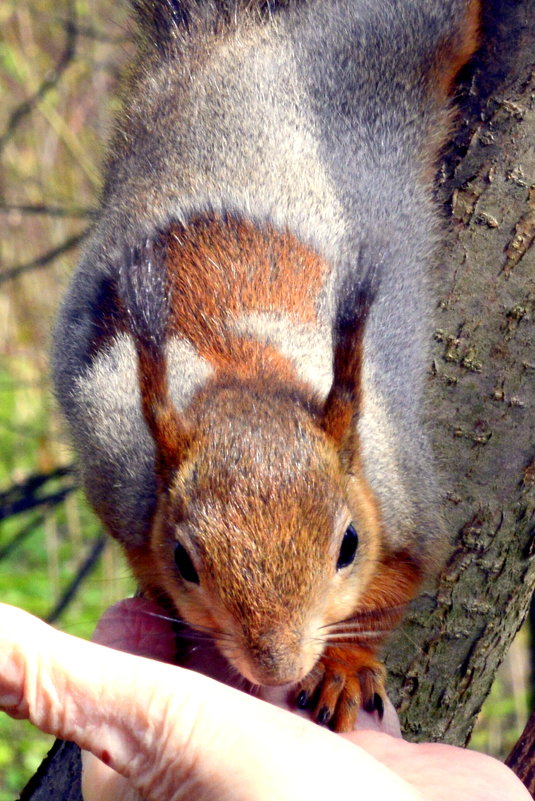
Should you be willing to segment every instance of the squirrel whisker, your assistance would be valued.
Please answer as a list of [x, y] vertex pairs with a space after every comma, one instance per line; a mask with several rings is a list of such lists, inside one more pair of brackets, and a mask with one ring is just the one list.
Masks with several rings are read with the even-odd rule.
[[329, 643], [334, 642], [339, 643], [346, 642], [355, 644], [357, 642], [361, 639], [379, 639], [389, 634], [391, 630], [374, 631], [363, 631], [352, 633], [352, 632], [330, 635], [323, 641]]
[[359, 624], [357, 623], [373, 620], [379, 620], [402, 614], [406, 607], [406, 603], [399, 605], [371, 610], [365, 610], [343, 620], [323, 626], [322, 629], [327, 629], [331, 630], [336, 627], [345, 626], [348, 624]]

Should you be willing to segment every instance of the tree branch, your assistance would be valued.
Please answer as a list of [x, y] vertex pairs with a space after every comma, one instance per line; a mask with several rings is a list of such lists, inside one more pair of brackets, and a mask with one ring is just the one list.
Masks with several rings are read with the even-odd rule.
[[79, 567], [75, 575], [61, 596], [58, 602], [51, 611], [46, 618], [46, 622], [53, 624], [65, 610], [76, 595], [82, 583], [95, 567], [107, 543], [107, 539], [103, 534], [92, 545], [88, 554]]
[[34, 269], [42, 268], [47, 266], [57, 258], [77, 246], [84, 240], [88, 232], [87, 230], [79, 234], [70, 237], [57, 247], [28, 262], [8, 268], [0, 272], [0, 284], [19, 277], [21, 275]]
[[76, 0], [68, 0], [68, 19], [65, 24], [66, 39], [64, 49], [57, 63], [50, 74], [40, 85], [34, 94], [21, 103], [11, 114], [4, 132], [0, 137], [0, 153], [11, 138], [22, 120], [32, 111], [48, 92], [56, 86], [65, 71], [75, 58], [77, 38], [76, 17]]
[[97, 213], [96, 209], [70, 208], [59, 207], [42, 204], [29, 205], [19, 204], [0, 203], [0, 213], [9, 213], [17, 211], [23, 214], [56, 216], [61, 217], [90, 218], [95, 217]]
[[535, 710], [530, 717], [522, 734], [518, 741], [507, 758], [505, 762], [513, 771], [524, 784], [533, 797], [535, 797]]
[[[53, 506], [58, 504], [71, 492], [77, 488], [77, 484], [73, 466], [66, 466], [47, 473], [34, 474], [21, 483], [13, 485], [7, 490], [0, 493], [0, 521], [40, 506]], [[66, 478], [65, 486], [56, 491], [40, 496], [39, 492], [47, 482], [62, 478]]]

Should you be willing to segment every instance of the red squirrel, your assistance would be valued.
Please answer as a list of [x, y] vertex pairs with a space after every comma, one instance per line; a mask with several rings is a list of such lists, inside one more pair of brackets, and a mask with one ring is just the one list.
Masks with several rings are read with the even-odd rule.
[[70, 426], [86, 494], [111, 535], [121, 542], [141, 589], [193, 629], [210, 636], [231, 666], [253, 685], [291, 685], [298, 706], [311, 708], [315, 720], [341, 732], [353, 728], [359, 706], [382, 712], [385, 672], [377, 651], [436, 560], [446, 529], [438, 511], [439, 490], [423, 418], [424, 387], [432, 322], [429, 274], [441, 228], [431, 192], [437, 156], [451, 129], [450, 92], [456, 75], [477, 48], [479, 0], [132, 0], [138, 42], [110, 150], [99, 217], [61, 309], [54, 338], [55, 389]]

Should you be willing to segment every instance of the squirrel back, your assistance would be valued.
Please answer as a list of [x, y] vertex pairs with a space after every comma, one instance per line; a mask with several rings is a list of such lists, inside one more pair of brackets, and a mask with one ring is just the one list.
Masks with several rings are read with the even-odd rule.
[[[383, 677], [374, 651], [437, 558], [444, 537], [432, 458], [422, 418], [430, 331], [430, 273], [440, 229], [431, 193], [436, 159], [453, 123], [448, 98], [455, 76], [476, 48], [479, 5], [475, 0], [309, 0], [209, 2], [202, 0], [134, 0], [138, 23], [138, 59], [132, 67], [108, 160], [100, 216], [61, 310], [55, 336], [54, 373], [58, 397], [69, 421], [87, 495], [111, 534], [121, 541], [143, 590], [173, 607], [189, 624], [211, 631], [227, 659], [249, 680], [260, 684], [303, 682], [319, 659], [327, 674], [347, 656], [347, 643], [359, 633], [360, 643], [353, 651], [353, 673], [362, 676], [346, 697], [378, 705]], [[348, 700], [333, 717], [335, 728], [348, 728], [352, 713]], [[361, 615], [351, 628], [317, 632]]]

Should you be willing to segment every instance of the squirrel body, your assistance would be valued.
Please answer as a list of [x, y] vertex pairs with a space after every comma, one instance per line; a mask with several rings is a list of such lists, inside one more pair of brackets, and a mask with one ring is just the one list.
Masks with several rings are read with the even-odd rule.
[[444, 537], [432, 457], [422, 420], [431, 323], [429, 275], [440, 231], [432, 196], [435, 161], [452, 125], [448, 97], [455, 76], [476, 48], [479, 6], [474, 0], [424, 2], [420, 0], [287, 0], [279, 2], [207, 2], [203, 0], [132, 0], [139, 22], [137, 63], [132, 67], [108, 160], [101, 210], [59, 315], [53, 348], [56, 391], [70, 426], [87, 495], [109, 532], [121, 542], [143, 591], [175, 610], [188, 625], [210, 634], [231, 665], [253, 684], [296, 684], [302, 705], [315, 698], [317, 720], [340, 730], [351, 728], [359, 705], [381, 709], [384, 672], [375, 652], [438, 557]]

